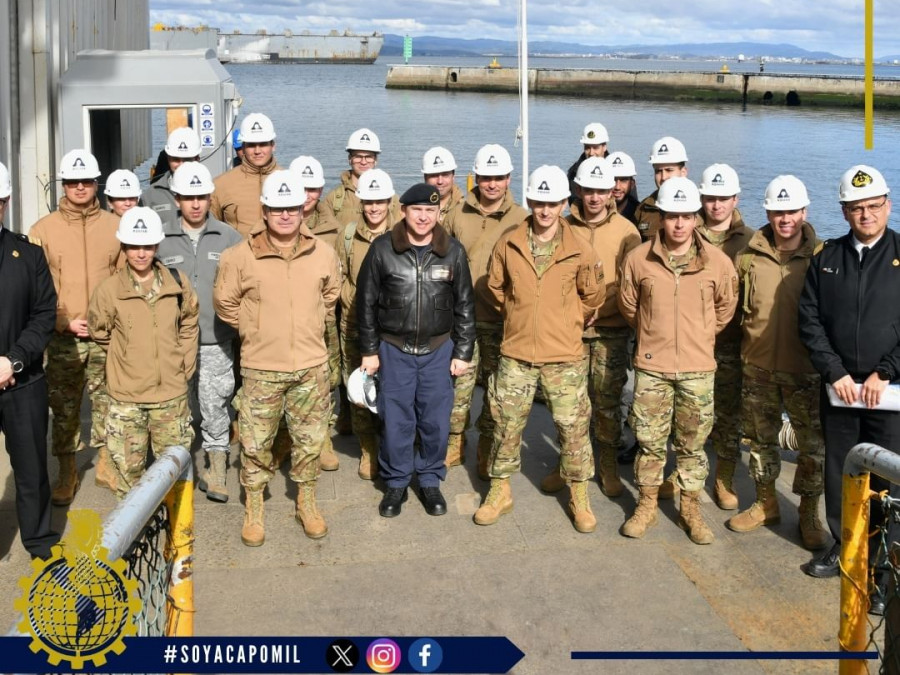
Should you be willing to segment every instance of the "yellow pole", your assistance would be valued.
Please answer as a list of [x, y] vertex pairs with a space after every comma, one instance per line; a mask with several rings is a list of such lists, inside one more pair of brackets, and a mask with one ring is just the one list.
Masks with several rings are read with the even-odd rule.
[[[842, 544], [840, 560], [841, 580], [839, 646], [844, 651], [864, 651], [867, 643], [866, 624], [868, 593], [868, 540], [869, 518], [869, 473], [858, 476], [843, 475], [841, 536]], [[863, 675], [868, 673], [866, 660], [840, 660], [839, 675]]]
[[170, 520], [171, 538], [165, 556], [173, 561], [167, 610], [166, 635], [184, 637], [193, 635], [194, 598], [193, 593], [193, 556], [194, 534], [193, 480], [178, 480], [165, 498]]

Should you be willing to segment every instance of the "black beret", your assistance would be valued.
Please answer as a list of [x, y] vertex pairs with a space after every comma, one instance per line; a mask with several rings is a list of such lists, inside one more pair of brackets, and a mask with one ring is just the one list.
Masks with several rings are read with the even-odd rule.
[[440, 201], [440, 195], [436, 187], [423, 183], [416, 183], [404, 192], [399, 201], [404, 205], [439, 205]]

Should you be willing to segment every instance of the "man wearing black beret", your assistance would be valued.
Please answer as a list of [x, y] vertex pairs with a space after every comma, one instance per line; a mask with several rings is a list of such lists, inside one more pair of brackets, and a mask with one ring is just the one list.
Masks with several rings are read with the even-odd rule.
[[[362, 368], [371, 375], [380, 372], [377, 400], [378, 415], [383, 419], [379, 468], [387, 488], [378, 510], [383, 517], [398, 516], [413, 475], [417, 474], [421, 500], [430, 515], [444, 515], [447, 507], [439, 487], [446, 474], [445, 461], [453, 396], [453, 378], [466, 372], [472, 357], [475, 336], [473, 288], [465, 251], [437, 222], [440, 209], [440, 196], [436, 187], [422, 183], [413, 185], [400, 198], [403, 220], [373, 242], [364, 260], [357, 282], [357, 307]], [[418, 432], [420, 449], [413, 447]]]

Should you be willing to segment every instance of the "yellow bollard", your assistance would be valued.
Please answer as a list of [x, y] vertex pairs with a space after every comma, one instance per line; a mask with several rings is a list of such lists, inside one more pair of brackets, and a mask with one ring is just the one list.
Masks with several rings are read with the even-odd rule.
[[171, 539], [167, 545], [166, 558], [173, 561], [169, 599], [167, 604], [166, 636], [192, 636], [194, 607], [193, 586], [194, 507], [193, 502], [193, 481], [178, 480], [165, 498], [170, 521]]
[[[864, 651], [867, 644], [866, 632], [868, 601], [868, 535], [870, 515], [870, 505], [869, 472], [856, 476], [844, 475], [842, 488], [841, 554], [840, 558], [841, 580], [839, 646], [844, 651]], [[866, 660], [840, 660], [839, 675], [865, 675], [868, 671]]]

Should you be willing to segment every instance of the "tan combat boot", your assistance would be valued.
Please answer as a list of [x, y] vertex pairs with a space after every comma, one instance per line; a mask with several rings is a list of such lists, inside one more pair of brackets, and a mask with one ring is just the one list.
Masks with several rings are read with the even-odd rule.
[[642, 538], [649, 528], [657, 524], [658, 520], [657, 504], [658, 500], [659, 486], [640, 486], [639, 490], [640, 494], [639, 501], [634, 513], [623, 525], [620, 531], [624, 536], [634, 538]]
[[559, 463], [541, 480], [540, 487], [540, 491], [550, 494], [558, 492], [566, 487], [566, 481], [561, 477]]
[[700, 491], [685, 491], [681, 491], [679, 524], [688, 534], [692, 542], [699, 545], [711, 544], [714, 539], [714, 534], [705, 522], [703, 518], [700, 506]]
[[597, 522], [595, 517], [591, 509], [589, 497], [587, 489], [588, 485], [587, 481], [572, 481], [569, 486], [570, 492], [569, 508], [572, 516], [575, 529], [579, 532], [584, 533], [590, 533], [595, 531]]
[[265, 540], [264, 511], [264, 490], [251, 490], [247, 489], [245, 493], [245, 510], [244, 521], [241, 533], [241, 540], [246, 546], [253, 547], [262, 546]]
[[103, 445], [98, 447], [97, 460], [95, 471], [95, 485], [107, 488], [116, 493], [118, 481], [118, 473], [110, 457], [107, 446]]
[[734, 460], [729, 460], [717, 459], [715, 481], [714, 498], [718, 507], [723, 510], [736, 510], [739, 505], [738, 498], [733, 488], [733, 480], [736, 464]]
[[448, 438], [447, 452], [445, 462], [446, 468], [465, 464], [465, 454], [466, 440], [465, 433], [451, 433]]
[[734, 532], [749, 532], [762, 526], [780, 522], [780, 513], [779, 506], [775, 492], [775, 483], [756, 484], [757, 499], [749, 508], [726, 521], [726, 526]]
[[488, 436], [480, 435], [477, 448], [477, 471], [480, 479], [486, 481], [490, 480], [490, 466], [491, 452], [493, 443], [493, 439]]
[[331, 438], [328, 435], [323, 443], [319, 458], [319, 467], [325, 471], [336, 471], [339, 467], [339, 460], [334, 450]]
[[662, 484], [659, 489], [658, 499], [666, 500], [675, 498], [679, 493], [680, 489], [677, 483], [677, 472], [673, 472]]
[[80, 485], [80, 480], [77, 474], [77, 469], [75, 461], [75, 454], [58, 455], [59, 467], [59, 475], [56, 485], [52, 488], [51, 499], [52, 504], [56, 506], [66, 506], [71, 504]]
[[818, 517], [818, 496], [801, 496], [799, 507], [799, 527], [804, 548], [808, 550], [821, 550], [827, 546], [828, 534]]
[[510, 512], [513, 508], [513, 501], [511, 493], [511, 489], [508, 478], [491, 478], [491, 487], [484, 501], [474, 515], [474, 523], [481, 525], [491, 525], [497, 522], [501, 516]]
[[378, 458], [378, 443], [377, 436], [373, 434], [360, 434], [359, 437], [361, 452], [360, 462], [358, 470], [359, 477], [364, 480], [376, 480], [379, 471]]
[[598, 478], [601, 490], [604, 495], [610, 498], [615, 498], [621, 496], [624, 492], [624, 486], [619, 476], [618, 465], [615, 451], [611, 448], [602, 448], [599, 454], [598, 471]]
[[313, 539], [318, 539], [324, 537], [328, 531], [327, 525], [318, 511], [316, 501], [316, 480], [298, 484], [298, 492], [296, 504], [296, 518], [302, 525], [306, 536]]
[[204, 492], [209, 500], [223, 503], [228, 501], [229, 498], [226, 487], [227, 461], [227, 453], [222, 451], [207, 452], [207, 457], [209, 461], [209, 467], [204, 477], [198, 484], [199, 489]]

